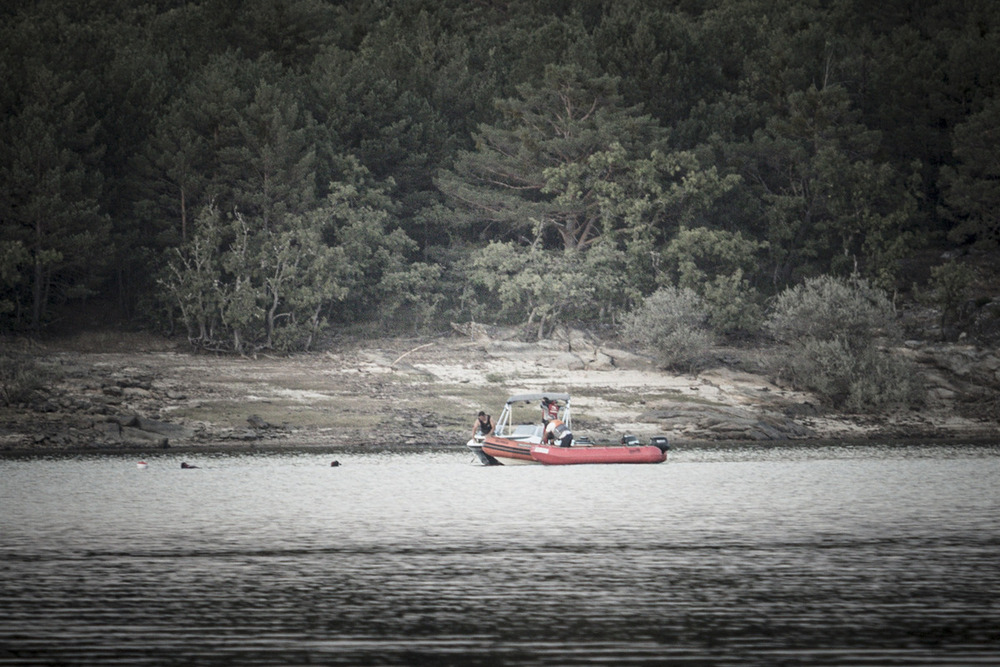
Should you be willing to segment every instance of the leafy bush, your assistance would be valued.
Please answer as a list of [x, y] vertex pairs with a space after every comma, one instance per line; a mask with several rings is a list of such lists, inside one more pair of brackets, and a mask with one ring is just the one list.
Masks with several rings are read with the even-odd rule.
[[379, 311], [379, 320], [384, 328], [415, 333], [430, 328], [444, 298], [443, 291], [438, 287], [442, 272], [439, 266], [429, 263], [415, 262], [384, 273], [378, 287], [382, 296]]
[[609, 321], [629, 303], [636, 292], [631, 285], [625, 254], [600, 243], [586, 252], [575, 250], [546, 250], [537, 246], [523, 247], [514, 243], [491, 242], [471, 259], [464, 273], [467, 283], [463, 300], [472, 319], [520, 324], [534, 331], [537, 338], [545, 338], [561, 321]]
[[470, 286], [474, 291], [469, 294], [469, 300], [494, 304], [490, 312], [481, 312], [489, 321], [517, 323], [537, 330], [536, 336], [540, 339], [561, 319], [573, 303], [589, 299], [566, 252], [548, 252], [535, 246], [525, 248], [513, 243], [492, 242], [472, 259], [468, 275]]
[[862, 412], [870, 412], [901, 407], [919, 400], [919, 389], [909, 362], [879, 348], [879, 339], [892, 342], [899, 338], [894, 309], [885, 293], [864, 281], [855, 279], [845, 280], [823, 275], [787, 290], [779, 296], [766, 326], [775, 338], [787, 342], [792, 349], [781, 367], [774, 370], [786, 374], [796, 387], [814, 392], [825, 402], [836, 408]]
[[173, 250], [160, 282], [162, 301], [187, 329], [189, 341], [196, 346], [245, 354], [265, 349], [278, 351], [307, 350], [335, 316], [346, 322], [379, 317], [386, 323], [405, 321], [413, 329], [425, 325], [435, 313], [437, 301], [424, 298], [439, 276], [437, 267], [409, 261], [417, 246], [398, 226], [393, 211], [395, 206], [383, 187], [366, 184], [367, 172], [357, 164], [354, 171], [344, 175], [346, 180], [333, 183], [325, 205], [307, 214], [283, 216], [280, 220], [265, 221], [236, 211], [226, 216], [212, 205], [202, 210], [190, 241]]
[[714, 281], [703, 284], [701, 288], [708, 313], [708, 322], [712, 330], [721, 334], [733, 334], [751, 332], [759, 332], [763, 316], [759, 293], [744, 279], [741, 270], [731, 275], [718, 275]]
[[0, 354], [0, 404], [5, 406], [25, 401], [29, 399], [34, 391], [42, 387], [44, 383], [44, 374], [35, 361], [29, 358], [8, 353]]
[[824, 275], [787, 289], [778, 296], [764, 327], [778, 340], [789, 342], [799, 341], [808, 338], [827, 341], [840, 339], [852, 346], [864, 346], [878, 336], [896, 337], [898, 333], [895, 309], [885, 292], [858, 278], [842, 279]]
[[820, 340], [809, 338], [794, 344], [788, 359], [787, 371], [793, 384], [799, 388], [813, 391], [833, 407], [855, 412], [866, 412], [905, 407], [919, 401], [920, 393], [912, 367], [907, 361], [872, 346], [853, 348], [842, 339]]
[[684, 371], [693, 371], [702, 365], [713, 342], [713, 337], [706, 327], [707, 317], [703, 301], [693, 290], [685, 288], [667, 287], [656, 291], [631, 313], [622, 332], [626, 339], [645, 347], [655, 350], [659, 361], [663, 367]]
[[758, 291], [752, 287], [746, 276], [752, 275], [759, 265], [759, 254], [767, 245], [744, 237], [741, 233], [703, 227], [681, 229], [663, 252], [663, 258], [677, 281], [678, 286], [691, 289], [703, 297], [709, 326], [715, 333], [728, 334], [759, 330], [761, 314]]
[[940, 311], [940, 329], [942, 338], [947, 339], [949, 328], [959, 321], [961, 308], [971, 295], [974, 277], [974, 270], [966, 264], [951, 261], [935, 267], [931, 269], [930, 293], [927, 298], [930, 303], [938, 307]]

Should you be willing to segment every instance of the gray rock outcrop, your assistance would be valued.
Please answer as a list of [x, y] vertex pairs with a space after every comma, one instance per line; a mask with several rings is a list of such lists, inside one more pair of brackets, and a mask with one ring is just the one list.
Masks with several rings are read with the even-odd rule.
[[681, 431], [688, 435], [709, 439], [761, 441], [799, 439], [812, 437], [816, 434], [811, 428], [784, 415], [729, 406], [694, 404], [684, 404], [676, 406], [651, 410], [639, 415], [638, 421], [645, 423], [656, 423], [663, 431]]

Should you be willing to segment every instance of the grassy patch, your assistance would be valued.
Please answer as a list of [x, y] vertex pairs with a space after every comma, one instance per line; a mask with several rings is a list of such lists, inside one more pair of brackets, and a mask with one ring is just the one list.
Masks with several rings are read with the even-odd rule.
[[128, 352], [139, 350], [146, 352], [156, 352], [171, 351], [184, 348], [186, 344], [147, 332], [137, 331], [126, 331], [115, 329], [88, 329], [68, 335], [58, 337], [54, 340], [62, 350], [85, 353]]
[[435, 391], [431, 389], [415, 393], [407, 397], [405, 404], [408, 409], [446, 417], [453, 416], [463, 423], [467, 420], [470, 425], [479, 411], [483, 410], [498, 417], [508, 394], [496, 388], [450, 386], [445, 389]]
[[286, 425], [298, 427], [334, 427], [363, 428], [376, 427], [383, 419], [379, 413], [366, 408], [361, 400], [345, 402], [332, 400], [305, 404], [295, 401], [273, 400], [250, 402], [243, 400], [215, 400], [201, 402], [191, 406], [181, 407], [171, 412], [171, 418], [193, 422], [202, 421], [233, 428], [243, 428], [248, 426], [247, 420], [252, 414], [273, 425]]

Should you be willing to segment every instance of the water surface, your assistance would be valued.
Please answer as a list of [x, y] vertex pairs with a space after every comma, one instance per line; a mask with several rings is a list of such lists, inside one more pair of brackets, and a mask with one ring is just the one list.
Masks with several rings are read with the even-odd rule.
[[478, 467], [460, 447], [439, 451], [184, 455], [200, 469], [182, 470], [177, 455], [155, 455], [141, 471], [132, 456], [0, 460], [0, 664], [245, 665], [324, 664], [822, 664], [1000, 664], [1000, 446], [710, 448], [675, 452], [661, 465]]

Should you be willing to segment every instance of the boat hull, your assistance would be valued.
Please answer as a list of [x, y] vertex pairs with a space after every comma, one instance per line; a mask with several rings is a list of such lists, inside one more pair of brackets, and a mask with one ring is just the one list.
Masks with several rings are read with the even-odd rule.
[[504, 465], [539, 463], [532, 457], [532, 449], [537, 443], [519, 441], [495, 436], [488, 436], [482, 443], [482, 449], [483, 453]]
[[564, 465], [579, 464], [660, 463], [666, 460], [667, 456], [666, 452], [655, 446], [650, 445], [633, 447], [614, 446], [610, 447], [569, 447], [569, 448], [535, 445], [530, 448], [531, 456], [534, 460], [547, 465]]
[[473, 438], [467, 442], [467, 446], [472, 453], [476, 461], [483, 465], [489, 466], [492, 465], [500, 465], [499, 461], [483, 452], [482, 447], [482, 439]]

